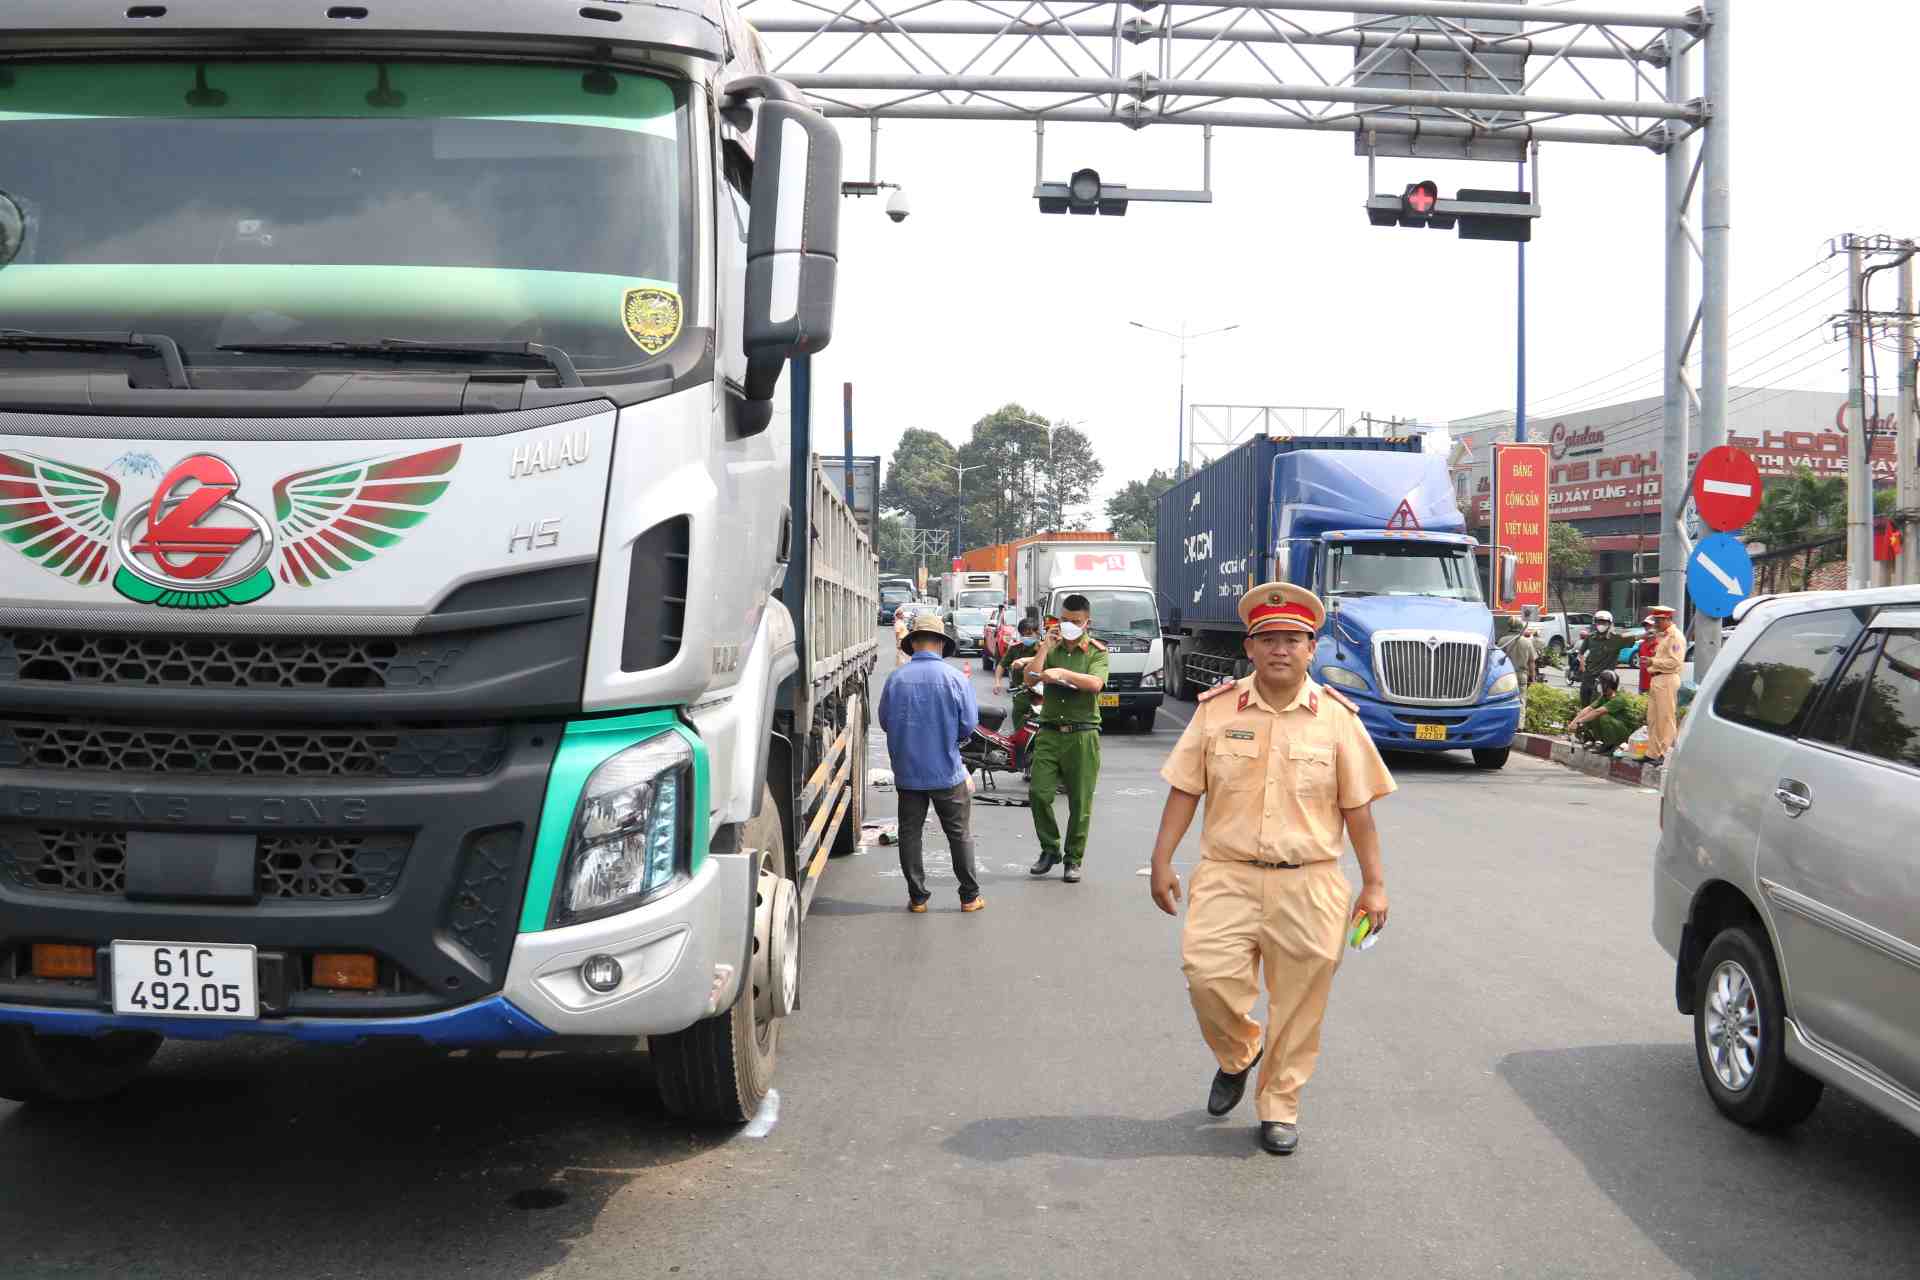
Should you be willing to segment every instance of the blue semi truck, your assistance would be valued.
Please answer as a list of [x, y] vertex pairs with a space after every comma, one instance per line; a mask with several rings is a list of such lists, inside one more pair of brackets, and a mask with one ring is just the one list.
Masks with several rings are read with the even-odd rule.
[[1314, 662], [1313, 679], [1340, 690], [1356, 705], [1376, 745], [1395, 750], [1470, 750], [1480, 768], [1502, 768], [1522, 717], [1517, 675], [1498, 646], [1483, 579], [1490, 570], [1511, 582], [1512, 554], [1491, 551], [1466, 532], [1442, 455], [1425, 453], [1418, 438], [1259, 438], [1250, 441], [1164, 492], [1158, 507], [1157, 556], [1167, 692], [1181, 699], [1247, 671], [1236, 605], [1245, 591], [1263, 581], [1285, 580], [1314, 590], [1329, 609]]

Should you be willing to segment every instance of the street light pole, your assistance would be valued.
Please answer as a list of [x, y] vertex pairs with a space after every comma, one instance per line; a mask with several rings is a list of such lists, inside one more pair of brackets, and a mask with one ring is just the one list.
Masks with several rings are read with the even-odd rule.
[[964, 537], [963, 529], [964, 509], [964, 473], [968, 470], [981, 469], [987, 464], [976, 464], [964, 465], [939, 463], [945, 468], [956, 471], [957, 478], [956, 495], [956, 517], [954, 546], [954, 555], [959, 555]]
[[1175, 339], [1179, 345], [1179, 386], [1176, 465], [1173, 474], [1176, 481], [1180, 479], [1183, 471], [1186, 445], [1185, 432], [1185, 406], [1184, 387], [1187, 343], [1240, 328], [1238, 323], [1198, 333], [1190, 333], [1184, 320], [1178, 332], [1161, 329], [1135, 321], [1128, 322], [1134, 327]]

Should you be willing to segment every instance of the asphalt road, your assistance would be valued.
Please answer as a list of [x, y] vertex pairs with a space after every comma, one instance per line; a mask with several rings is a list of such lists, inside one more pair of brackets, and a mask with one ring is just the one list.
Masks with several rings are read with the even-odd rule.
[[[168, 1047], [147, 1079], [115, 1104], [78, 1112], [0, 1109], [0, 1276], [782, 1277], [927, 1276], [1723, 1277], [1915, 1274], [1920, 1235], [1913, 1208], [1920, 1142], [1836, 1094], [1790, 1137], [1757, 1138], [1719, 1119], [1700, 1089], [1666, 958], [1648, 935], [1648, 855], [1658, 798], [1522, 758], [1489, 775], [1458, 759], [1393, 759], [1402, 790], [1378, 806], [1395, 921], [1376, 949], [1350, 957], [1336, 982], [1320, 1070], [1304, 1099], [1301, 1153], [1281, 1161], [1256, 1150], [1251, 1102], [1222, 1122], [1202, 1110], [1212, 1064], [1194, 1029], [1177, 962], [1177, 925], [1149, 904], [1142, 869], [1163, 794], [1156, 770], [1190, 706], [1164, 711], [1157, 735], [1110, 735], [1085, 883], [1027, 878], [1035, 846], [1026, 809], [975, 808], [988, 910], [962, 917], [947, 878], [929, 915], [909, 916], [893, 850], [877, 847], [833, 864], [806, 927], [802, 1009], [785, 1027], [776, 1103], [748, 1133], [692, 1131], [660, 1113], [640, 1055], [466, 1055], [245, 1045]], [[892, 812], [891, 794], [873, 793], [870, 818]]]

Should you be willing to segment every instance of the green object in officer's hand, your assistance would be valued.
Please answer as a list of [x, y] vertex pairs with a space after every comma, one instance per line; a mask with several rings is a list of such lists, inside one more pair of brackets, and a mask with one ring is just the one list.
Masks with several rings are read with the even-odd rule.
[[1352, 927], [1349, 937], [1349, 946], [1359, 950], [1371, 949], [1377, 941], [1377, 936], [1373, 935], [1370, 916], [1363, 915]]

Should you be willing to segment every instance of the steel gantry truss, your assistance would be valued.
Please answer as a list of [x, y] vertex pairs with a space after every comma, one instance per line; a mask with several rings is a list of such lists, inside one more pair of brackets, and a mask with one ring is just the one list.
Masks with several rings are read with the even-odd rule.
[[[1682, 607], [1689, 542], [1685, 508], [1690, 454], [1725, 442], [1730, 222], [1729, 21], [1733, 0], [1707, 0], [1683, 12], [1659, 13], [1570, 4], [1443, 0], [744, 0], [744, 13], [767, 40], [772, 68], [804, 91], [828, 116], [868, 120], [876, 142], [882, 120], [1066, 121], [1203, 127], [1242, 127], [1349, 134], [1359, 153], [1489, 159], [1534, 158], [1540, 143], [1640, 147], [1665, 157], [1666, 358], [1661, 602]], [[1700, 668], [1717, 653], [1719, 625], [1699, 621]]]

